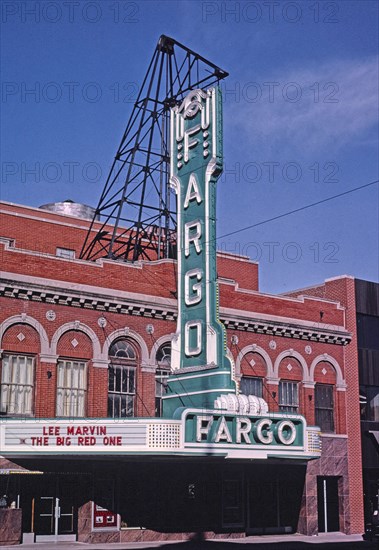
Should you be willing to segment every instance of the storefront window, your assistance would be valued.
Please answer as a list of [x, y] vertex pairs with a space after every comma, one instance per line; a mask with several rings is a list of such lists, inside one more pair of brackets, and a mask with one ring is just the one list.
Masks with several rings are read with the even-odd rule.
[[263, 388], [263, 382], [261, 378], [254, 377], [250, 377], [242, 376], [240, 384], [240, 389], [242, 394], [247, 395], [253, 395], [261, 398], [263, 396], [262, 392]]
[[167, 390], [167, 381], [169, 376], [171, 365], [171, 344], [165, 344], [159, 348], [156, 358], [158, 367], [157, 368], [155, 378], [156, 387], [155, 396], [155, 417], [162, 417], [162, 405], [163, 403], [162, 398], [165, 394]]
[[324, 384], [315, 384], [315, 417], [316, 425], [320, 427], [322, 432], [334, 432], [334, 415], [333, 392], [333, 386]]
[[56, 415], [64, 417], [85, 417], [85, 406], [87, 387], [87, 367], [86, 362], [65, 360], [58, 361], [57, 376], [57, 394]]
[[136, 354], [134, 349], [130, 343], [126, 340], [119, 340], [112, 345], [109, 352], [111, 363], [109, 367], [108, 390], [108, 416], [113, 418], [134, 416], [136, 388]]
[[2, 361], [2, 367], [1, 386], [0, 401], [1, 413], [9, 415], [31, 415], [33, 404], [34, 372], [34, 358], [29, 356], [4, 354]]
[[299, 408], [298, 387], [298, 383], [290, 381], [280, 381], [279, 386], [279, 410], [283, 412], [297, 413]]

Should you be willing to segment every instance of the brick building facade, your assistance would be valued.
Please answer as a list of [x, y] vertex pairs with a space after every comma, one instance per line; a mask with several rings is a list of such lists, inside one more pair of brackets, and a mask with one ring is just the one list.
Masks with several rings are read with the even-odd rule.
[[[347, 327], [353, 338], [350, 345], [345, 349], [346, 381], [349, 386], [354, 389], [355, 396], [359, 389], [361, 431], [361, 440], [350, 438], [349, 443], [349, 453], [359, 454], [361, 446], [363, 472], [365, 524], [371, 523], [373, 512], [379, 508], [379, 369], [379, 284], [374, 282], [366, 281], [344, 276], [328, 280], [323, 284], [292, 293], [293, 296], [302, 295], [316, 296], [326, 299], [336, 300], [345, 308]], [[361, 470], [352, 464], [351, 469], [351, 476], [357, 487], [361, 486]], [[361, 504], [357, 502], [354, 508], [354, 514], [362, 514]]]
[[[322, 531], [363, 532], [363, 502], [354, 280], [349, 276], [327, 281], [322, 285], [280, 297], [259, 292], [257, 264], [242, 256], [218, 254], [218, 278], [220, 293], [220, 316], [227, 332], [228, 351], [240, 392], [264, 397], [270, 411], [304, 415], [308, 425], [321, 427], [322, 457], [310, 461], [284, 458], [230, 461], [208, 456], [194, 456], [189, 459], [169, 456], [140, 457], [94, 454], [89, 458], [59, 454], [40, 457], [37, 444], [34, 454], [9, 453], [0, 460], [0, 487], [11, 505], [0, 533], [0, 541], [19, 542], [22, 533], [33, 533], [33, 537], [66, 536], [85, 542], [182, 539], [197, 531], [218, 536], [242, 536], [246, 533], [299, 532], [312, 535]], [[89, 225], [87, 220], [23, 206], [1, 203], [0, 253], [1, 257], [1, 423], [5, 426], [10, 419], [93, 419], [93, 434], [99, 418], [159, 418], [170, 361], [170, 348], [177, 318], [177, 276], [175, 259], [132, 263], [101, 260], [90, 262], [77, 259]], [[54, 506], [59, 497], [61, 513], [58, 518]], [[82, 434], [91, 446], [91, 430]]]

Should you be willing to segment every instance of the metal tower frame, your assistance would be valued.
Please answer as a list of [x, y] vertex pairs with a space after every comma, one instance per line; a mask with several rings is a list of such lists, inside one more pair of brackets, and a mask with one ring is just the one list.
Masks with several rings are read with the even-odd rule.
[[169, 187], [169, 129], [170, 107], [180, 103], [191, 89], [210, 87], [226, 77], [228, 73], [172, 38], [162, 35], [159, 40], [144, 79], [111, 168], [79, 257], [88, 260], [103, 258], [126, 261], [149, 260], [176, 257], [176, 205], [171, 205], [175, 199]]

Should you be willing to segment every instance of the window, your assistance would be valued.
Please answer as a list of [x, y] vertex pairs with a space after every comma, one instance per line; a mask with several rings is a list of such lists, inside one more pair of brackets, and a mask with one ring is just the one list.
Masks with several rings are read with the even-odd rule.
[[240, 384], [240, 390], [242, 394], [247, 395], [253, 395], [259, 397], [263, 397], [263, 382], [261, 378], [252, 377], [248, 377], [242, 376]]
[[[357, 327], [358, 343], [358, 347], [362, 349], [379, 350], [379, 340], [378, 336], [379, 332], [379, 317], [371, 315], [363, 314], [357, 314]], [[373, 297], [372, 299], [372, 303], [376, 303]]]
[[134, 416], [135, 381], [135, 368], [121, 365], [117, 365], [111, 364], [109, 370], [108, 401], [108, 416], [113, 418], [120, 417], [127, 417]]
[[361, 419], [370, 421], [375, 422], [379, 422], [379, 386], [359, 386], [359, 400], [361, 407]]
[[4, 354], [2, 362], [2, 370], [1, 385], [0, 402], [1, 412], [8, 415], [32, 415], [33, 399], [34, 375], [34, 358], [29, 356], [17, 355], [12, 355]]
[[316, 425], [320, 427], [322, 432], [334, 432], [334, 417], [333, 394], [333, 386], [324, 384], [315, 384], [315, 419]]
[[59, 257], [67, 259], [75, 259], [75, 250], [57, 247], [56, 250], [56, 256]]
[[299, 405], [298, 392], [298, 383], [290, 381], [280, 381], [279, 386], [279, 410], [283, 412], [297, 413]]
[[134, 349], [128, 341], [124, 340], [118, 340], [110, 348], [109, 354], [111, 359], [111, 363], [109, 367], [108, 388], [108, 416], [114, 418], [134, 416], [136, 388], [136, 354]]
[[379, 387], [378, 387], [373, 386], [368, 388], [368, 419], [371, 421], [379, 422]]
[[155, 400], [155, 414], [158, 418], [162, 416], [162, 409], [163, 403], [162, 396], [166, 393], [167, 389], [167, 381], [170, 373], [171, 365], [171, 344], [165, 344], [158, 350], [156, 358], [158, 366], [156, 372], [155, 381], [156, 385]]
[[66, 417], [85, 417], [85, 405], [87, 386], [87, 366], [85, 362], [64, 360], [58, 362], [57, 373], [57, 396], [56, 415]]

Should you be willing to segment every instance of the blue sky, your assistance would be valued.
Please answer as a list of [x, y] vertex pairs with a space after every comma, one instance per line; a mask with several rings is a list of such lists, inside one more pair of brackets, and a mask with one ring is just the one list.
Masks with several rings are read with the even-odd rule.
[[160, 34], [170, 35], [230, 73], [223, 83], [225, 172], [218, 184], [218, 249], [245, 254], [260, 262], [261, 290], [275, 293], [284, 292], [344, 274], [377, 281], [379, 277], [379, 191], [377, 185], [233, 235], [228, 234], [378, 179], [378, 2], [369, 0], [351, 1], [245, 1], [152, 1], [132, 2], [117, 0], [19, 1], [3, 0], [1, 51], [2, 77], [1, 120], [1, 200], [35, 206], [68, 198], [96, 206], [137, 92]]

